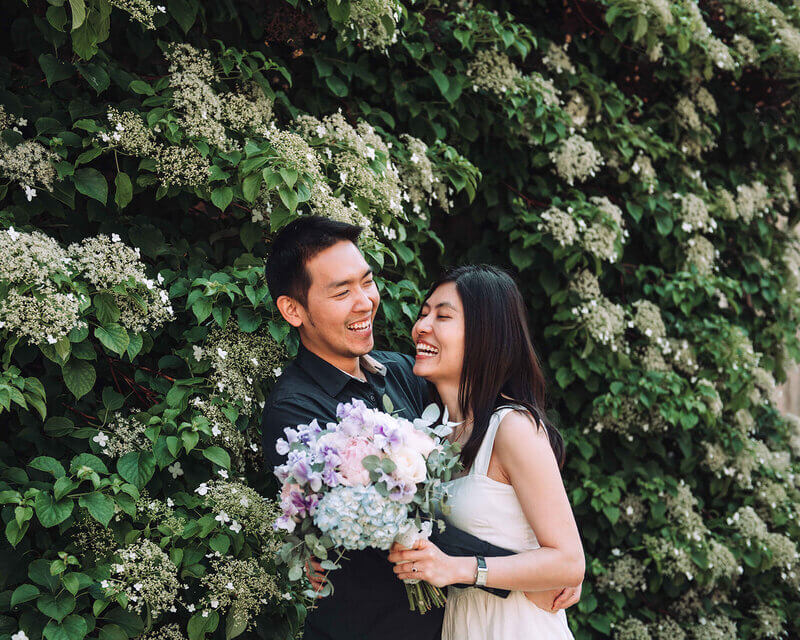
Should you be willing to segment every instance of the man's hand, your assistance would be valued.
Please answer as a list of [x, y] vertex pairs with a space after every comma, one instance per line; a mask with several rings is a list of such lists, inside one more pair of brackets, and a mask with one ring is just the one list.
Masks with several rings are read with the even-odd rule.
[[326, 572], [322, 567], [320, 562], [316, 558], [312, 558], [305, 564], [305, 572], [307, 577], [311, 583], [312, 588], [315, 592], [319, 592], [324, 587], [327, 580]]

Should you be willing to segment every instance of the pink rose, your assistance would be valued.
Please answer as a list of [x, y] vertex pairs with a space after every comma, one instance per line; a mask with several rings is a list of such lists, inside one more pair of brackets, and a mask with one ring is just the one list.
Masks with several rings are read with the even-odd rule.
[[380, 450], [368, 441], [361, 439], [351, 438], [343, 449], [340, 449], [340, 456], [342, 460], [339, 466], [338, 470], [341, 477], [341, 484], [348, 486], [360, 485], [365, 486], [370, 483], [369, 473], [363, 466], [362, 462], [365, 457], [372, 455], [380, 456]]
[[434, 439], [422, 431], [412, 427], [406, 434], [406, 445], [419, 453], [426, 459], [434, 448], [436, 447], [436, 443]]

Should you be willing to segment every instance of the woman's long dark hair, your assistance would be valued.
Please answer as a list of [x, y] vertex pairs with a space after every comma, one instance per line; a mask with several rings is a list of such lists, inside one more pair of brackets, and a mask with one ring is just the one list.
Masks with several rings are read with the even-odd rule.
[[545, 411], [546, 395], [546, 382], [530, 337], [527, 314], [521, 293], [512, 277], [502, 269], [488, 265], [468, 265], [451, 269], [430, 288], [427, 298], [441, 285], [450, 282], [455, 283], [464, 310], [464, 356], [458, 399], [462, 416], [472, 415], [473, 421], [472, 431], [461, 452], [461, 461], [468, 469], [473, 463], [487, 431], [491, 416], [498, 407], [507, 404], [517, 404], [527, 408], [536, 423], [540, 420], [545, 428], [559, 467], [563, 466], [565, 455], [564, 441], [558, 430], [548, 422]]

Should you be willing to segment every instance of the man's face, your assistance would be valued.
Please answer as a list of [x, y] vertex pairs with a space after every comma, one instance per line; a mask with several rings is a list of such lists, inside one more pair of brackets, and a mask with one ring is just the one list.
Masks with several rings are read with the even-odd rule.
[[368, 353], [374, 348], [373, 321], [380, 303], [380, 296], [370, 268], [355, 244], [349, 241], [341, 241], [319, 253], [305, 264], [311, 283], [307, 296], [306, 307], [300, 307], [303, 323], [300, 329], [305, 345], [320, 356], [333, 362], [346, 358], [354, 358]]

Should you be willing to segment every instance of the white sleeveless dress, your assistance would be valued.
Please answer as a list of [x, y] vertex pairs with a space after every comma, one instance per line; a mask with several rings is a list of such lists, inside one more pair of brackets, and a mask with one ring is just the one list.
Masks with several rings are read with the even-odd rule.
[[[495, 437], [500, 422], [513, 407], [501, 407], [492, 415], [485, 437], [469, 473], [446, 484], [450, 497], [449, 504], [452, 510], [446, 519], [455, 526], [488, 542], [518, 553], [539, 548], [539, 543], [526, 518], [512, 486], [490, 479], [487, 474]], [[512, 591], [508, 598], [504, 599], [477, 588], [460, 588], [449, 586], [443, 626], [442, 640], [574, 640], [568, 625], [565, 610], [561, 609], [554, 613], [543, 610], [527, 599], [522, 591]]]

